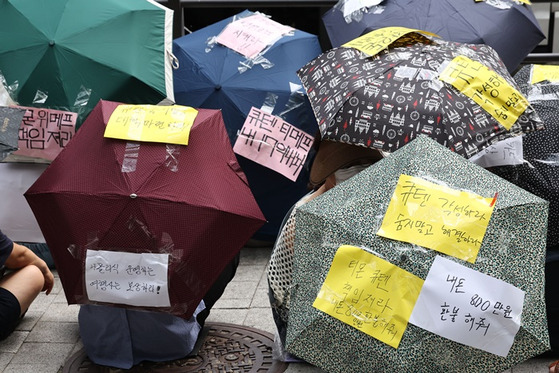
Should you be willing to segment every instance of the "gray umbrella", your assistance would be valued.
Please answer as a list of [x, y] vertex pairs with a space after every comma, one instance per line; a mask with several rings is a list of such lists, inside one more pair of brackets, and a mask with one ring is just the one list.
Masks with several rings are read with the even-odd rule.
[[[425, 135], [421, 135], [386, 158], [376, 163], [357, 175], [304, 205], [297, 211], [293, 284], [286, 348], [291, 353], [329, 372], [446, 372], [458, 370], [466, 372], [500, 372], [549, 349], [549, 344], [544, 297], [544, 265], [548, 202], [533, 195], [463, 158]], [[509, 352], [503, 357], [447, 339], [411, 324], [407, 325], [396, 349], [313, 307], [313, 303], [323, 284], [337, 249], [342, 245], [357, 246], [424, 280], [436, 257], [442, 253], [415, 245], [378, 236], [377, 232], [387, 207], [401, 174], [421, 177], [457, 190], [466, 190], [486, 198], [493, 197], [498, 191], [498, 197], [474, 264], [448, 256], [442, 256], [464, 266], [503, 281], [525, 292], [520, 325]]]
[[25, 114], [26, 110], [24, 109], [8, 107], [0, 107], [0, 161], [2, 160], [12, 152], [18, 150], [18, 135], [22, 120]]

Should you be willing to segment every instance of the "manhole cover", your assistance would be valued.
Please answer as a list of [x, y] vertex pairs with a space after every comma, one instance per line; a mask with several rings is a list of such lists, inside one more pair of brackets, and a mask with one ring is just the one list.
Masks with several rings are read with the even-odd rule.
[[106, 373], [129, 372], [137, 373], [158, 372], [172, 373], [177, 372], [202, 372], [206, 373], [233, 372], [263, 372], [280, 373], [285, 371], [288, 364], [274, 359], [272, 354], [273, 344], [273, 336], [269, 333], [256, 329], [238, 325], [222, 323], [206, 323], [201, 339], [197, 355], [167, 362], [145, 362], [126, 370], [97, 365], [91, 362], [83, 349], [71, 356], [66, 362], [61, 373]]

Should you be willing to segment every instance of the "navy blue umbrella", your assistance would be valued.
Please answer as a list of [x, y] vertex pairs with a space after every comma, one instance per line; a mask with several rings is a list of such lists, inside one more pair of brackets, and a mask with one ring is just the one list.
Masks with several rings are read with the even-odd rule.
[[[225, 27], [235, 20], [255, 14], [249, 11], [244, 11], [236, 15], [174, 40], [173, 45], [173, 53], [178, 59], [179, 67], [174, 73], [174, 89], [176, 104], [211, 109], [221, 109], [230, 140], [233, 145], [252, 107], [260, 108], [264, 107], [273, 108], [272, 114], [280, 117], [287, 122], [312, 136], [319, 130], [308, 99], [296, 72], [301, 67], [322, 53], [317, 36], [298, 30], [284, 36], [262, 52], [259, 58], [250, 60], [233, 50], [220, 44], [211, 42], [212, 38], [217, 37]], [[238, 156], [240, 164], [248, 179], [252, 192], [268, 222], [253, 237], [262, 240], [275, 240], [283, 217], [291, 206], [308, 191], [307, 187], [310, 164], [313, 154], [310, 154], [296, 181], [294, 182], [274, 171], [243, 157]]]
[[323, 21], [333, 48], [337, 47], [367, 32], [385, 27], [398, 26], [418, 29], [435, 33], [445, 40], [463, 43], [488, 45], [495, 49], [511, 74], [522, 61], [545, 37], [530, 7], [510, 0], [500, 0], [500, 8], [495, 4], [491, 5], [485, 1], [477, 2], [473, 0], [385, 0], [377, 7], [361, 13], [362, 19], [351, 15], [344, 19], [343, 0], [323, 15]]

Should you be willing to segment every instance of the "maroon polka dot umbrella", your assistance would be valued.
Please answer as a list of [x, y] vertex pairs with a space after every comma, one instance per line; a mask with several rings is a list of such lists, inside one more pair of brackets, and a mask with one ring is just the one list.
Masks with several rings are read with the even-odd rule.
[[[147, 142], [133, 142], [102, 137], [108, 120], [119, 102], [100, 101], [73, 139], [25, 194], [53, 256], [69, 304], [101, 303], [166, 312], [188, 319], [202, 298], [224, 268], [265, 220], [250, 190], [245, 176], [237, 162], [229, 141], [220, 110], [199, 109], [191, 130], [187, 146]], [[150, 263], [126, 266], [125, 260], [101, 264], [89, 261], [90, 253], [120, 253], [127, 258], [132, 254], [163, 254], [165, 259], [164, 290], [146, 280], [155, 273]], [[123, 295], [122, 300], [105, 301], [111, 297], [91, 297], [91, 290]], [[154, 304], [144, 300], [156, 298], [162, 290], [168, 293], [169, 304]], [[143, 293], [142, 301], [131, 301], [124, 299], [130, 292]], [[94, 264], [95, 280], [87, 280]], [[106, 275], [109, 280], [103, 282], [99, 275]], [[136, 277], [125, 278], [125, 273]]]

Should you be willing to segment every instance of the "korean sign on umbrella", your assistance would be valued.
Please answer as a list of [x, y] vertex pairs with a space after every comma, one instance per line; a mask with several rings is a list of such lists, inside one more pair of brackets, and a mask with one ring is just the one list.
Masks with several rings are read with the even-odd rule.
[[3, 41], [0, 47], [0, 69], [8, 84], [16, 87], [15, 100], [21, 105], [79, 112], [79, 125], [100, 99], [136, 103], [157, 103], [167, 97], [173, 99], [172, 66], [169, 56], [172, 48], [172, 11], [152, 0], [102, 0], [90, 2], [65, 0], [30, 2], [23, 0], [1, 0], [0, 5], [0, 23], [4, 26], [0, 34]]
[[358, 371], [392, 372], [397, 371], [449, 372], [459, 366], [463, 372], [491, 372], [502, 371], [549, 349], [544, 296], [544, 260], [548, 202], [533, 195], [459, 156], [423, 134], [352, 178], [302, 206], [297, 212], [293, 282], [286, 347], [289, 352], [329, 372]]
[[[309, 161], [314, 153], [307, 158], [294, 156], [294, 152], [309, 151], [310, 145], [306, 135], [314, 136], [318, 129], [310, 104], [296, 72], [301, 67], [321, 53], [318, 37], [274, 21], [263, 14], [247, 10], [184, 36], [173, 41], [173, 51], [179, 62], [179, 68], [174, 71], [174, 91], [177, 104], [222, 110], [225, 124], [232, 144], [249, 141], [255, 144], [262, 144], [268, 152], [283, 157], [283, 161], [294, 165], [287, 177], [242, 155], [239, 162], [248, 179], [254, 195], [268, 222], [257, 233], [257, 238], [274, 241], [282, 220], [290, 206], [306, 193], [309, 170]], [[261, 131], [268, 134], [267, 140], [253, 134], [254, 126], [242, 128], [245, 123], [253, 118], [254, 109], [271, 118]], [[292, 126], [279, 137], [271, 135], [272, 121], [285, 122]], [[283, 141], [286, 137], [294, 140], [301, 148], [296, 148]]]
[[463, 44], [445, 41], [423, 31], [397, 27], [388, 27], [374, 31], [327, 52], [305, 65], [298, 73], [305, 87], [314, 110], [323, 138], [375, 148], [391, 152], [406, 144], [419, 134], [427, 134], [454, 151], [468, 158], [491, 144], [509, 137], [543, 128], [543, 124], [504, 67], [494, 50], [487, 46]]
[[332, 46], [337, 47], [367, 32], [389, 26], [398, 26], [430, 31], [449, 41], [472, 44], [485, 44], [495, 49], [511, 74], [524, 59], [545, 37], [531, 8], [525, 1], [501, 0], [426, 0], [422, 1], [410, 0], [384, 0], [378, 6], [352, 12], [354, 0], [341, 0], [322, 17]]
[[234, 155], [219, 111], [178, 106], [127, 105], [101, 100], [77, 134], [25, 194], [51, 251], [62, 282], [68, 303], [115, 304], [171, 313], [188, 319], [224, 267], [263, 223], [264, 219]]

